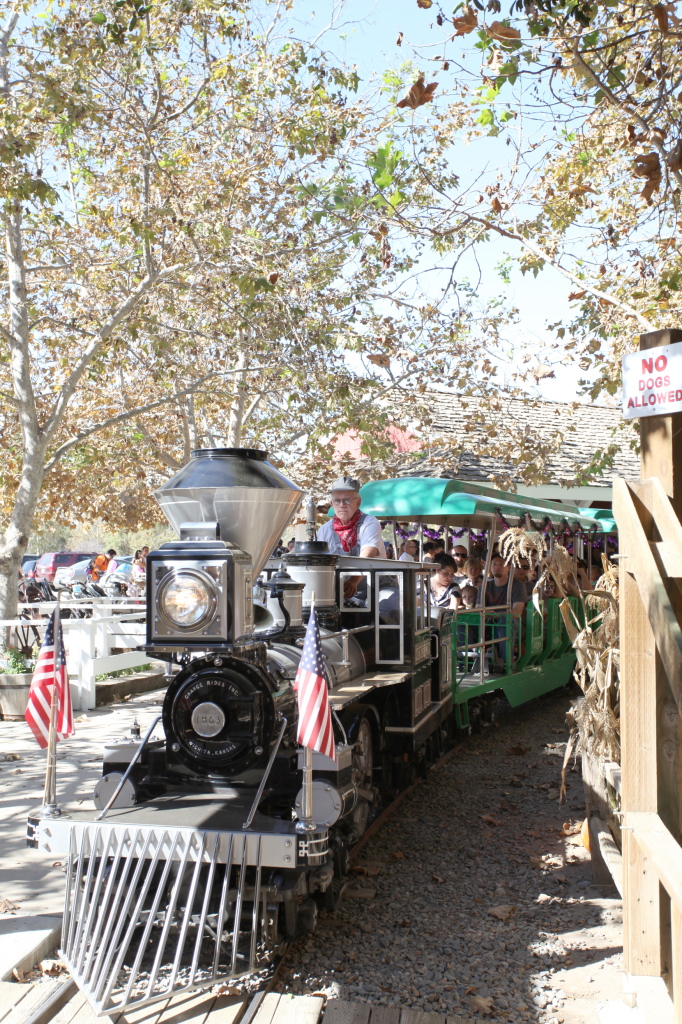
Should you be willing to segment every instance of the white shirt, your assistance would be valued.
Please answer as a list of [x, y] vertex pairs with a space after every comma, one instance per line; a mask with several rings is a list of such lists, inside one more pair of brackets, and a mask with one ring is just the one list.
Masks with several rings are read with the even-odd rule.
[[404, 552], [404, 553], [400, 555], [399, 560], [410, 561], [415, 561], [414, 557], [407, 552]]
[[357, 542], [349, 553], [344, 550], [340, 538], [334, 529], [331, 517], [317, 532], [317, 541], [326, 541], [331, 553], [339, 555], [359, 555], [362, 548], [373, 547], [377, 549], [379, 553], [378, 557], [385, 557], [385, 545], [383, 540], [381, 526], [378, 520], [373, 516], [362, 513], [357, 525]]

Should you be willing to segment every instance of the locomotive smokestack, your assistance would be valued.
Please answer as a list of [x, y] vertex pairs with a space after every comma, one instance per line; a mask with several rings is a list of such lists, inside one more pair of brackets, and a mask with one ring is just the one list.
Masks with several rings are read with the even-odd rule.
[[254, 580], [258, 576], [281, 534], [303, 500], [303, 492], [267, 461], [267, 452], [253, 449], [219, 448], [192, 451], [190, 462], [154, 493], [155, 497], [171, 525], [180, 537], [180, 524], [188, 522], [219, 522], [221, 540], [230, 542], [251, 555]]

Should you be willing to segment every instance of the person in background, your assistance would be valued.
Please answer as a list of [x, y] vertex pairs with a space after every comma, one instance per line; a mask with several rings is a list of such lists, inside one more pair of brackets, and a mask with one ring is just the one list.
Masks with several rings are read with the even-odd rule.
[[96, 557], [92, 569], [92, 581], [95, 582], [108, 570], [111, 562], [116, 556], [116, 552], [113, 548], [108, 550], [105, 554], [101, 554]]
[[408, 561], [415, 561], [418, 553], [418, 543], [413, 539], [409, 539], [401, 543], [400, 550], [399, 560]]
[[144, 546], [141, 550], [142, 556], [146, 562], [147, 557], [149, 553], [150, 549], [148, 546]]
[[430, 577], [431, 600], [432, 606], [437, 607], [457, 609], [461, 601], [461, 594], [459, 586], [454, 582], [455, 566], [454, 559], [443, 552], [440, 556], [438, 561], [434, 562]]
[[428, 541], [423, 544], [423, 549], [422, 562], [433, 562], [436, 548], [435, 542]]
[[526, 603], [531, 600], [534, 583], [530, 583], [530, 577], [531, 567], [528, 559], [522, 558], [518, 566], [514, 566], [514, 580], [522, 583], [526, 594]]
[[589, 575], [593, 590], [599, 578], [603, 575], [603, 570], [601, 565], [597, 564], [592, 564]]
[[460, 544], [453, 546], [452, 553], [452, 557], [454, 558], [456, 566], [456, 571], [455, 575], [460, 587], [466, 581], [467, 575], [464, 569], [465, 563], [469, 556], [466, 547]]
[[434, 542], [435, 547], [434, 550], [434, 557], [440, 553], [445, 553], [445, 547], [444, 542], [441, 538], [437, 538]]
[[577, 574], [581, 589], [585, 591], [593, 589], [593, 583], [590, 581], [587, 570], [587, 564], [586, 560], [582, 558], [577, 558]]
[[392, 543], [388, 542], [385, 542], [386, 554], [387, 559], [395, 560], [395, 550]]
[[[485, 606], [493, 608], [507, 605], [508, 585], [510, 570], [503, 557], [498, 554], [491, 559], [491, 577], [488, 581], [485, 591]], [[511, 612], [512, 620], [511, 638], [518, 636], [518, 623], [526, 608], [526, 587], [520, 580], [513, 579], [511, 586]], [[490, 639], [506, 638], [508, 629], [506, 615], [502, 614], [486, 618], [486, 634], [491, 633]], [[495, 661], [490, 670], [496, 674], [505, 674], [508, 649], [508, 639], [493, 646]], [[481, 606], [483, 587], [480, 587], [477, 604]]]
[[460, 588], [468, 582], [474, 585], [478, 588], [482, 585], [483, 577], [483, 564], [479, 558], [471, 557], [466, 559], [463, 566], [464, 574], [459, 583]]

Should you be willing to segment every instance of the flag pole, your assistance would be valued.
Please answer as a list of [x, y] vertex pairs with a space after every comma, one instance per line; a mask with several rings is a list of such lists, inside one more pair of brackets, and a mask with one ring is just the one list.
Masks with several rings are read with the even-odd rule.
[[50, 721], [48, 737], [46, 775], [44, 793], [44, 802], [40, 812], [42, 818], [53, 818], [60, 817], [62, 812], [57, 804], [56, 789], [56, 720], [58, 703], [56, 669], [57, 657], [56, 650], [58, 641], [61, 634], [61, 615], [60, 602], [61, 592], [57, 591], [57, 602], [54, 614], [53, 632], [55, 645], [54, 670], [50, 710]]
[[[312, 802], [313, 781], [312, 776], [313, 767], [312, 758], [312, 749], [307, 746], [303, 746], [302, 793], [301, 817], [296, 824], [296, 832], [312, 832], [317, 830], [317, 826], [313, 819]], [[311, 615], [314, 609], [315, 592], [311, 593]]]

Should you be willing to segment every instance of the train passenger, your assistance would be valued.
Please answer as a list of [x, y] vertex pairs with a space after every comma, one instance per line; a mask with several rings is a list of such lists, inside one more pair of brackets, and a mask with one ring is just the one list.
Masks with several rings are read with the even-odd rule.
[[469, 555], [467, 550], [464, 545], [459, 544], [454, 546], [451, 553], [456, 565], [455, 579], [461, 587], [466, 582], [467, 576], [465, 569], [465, 565]]
[[[503, 557], [498, 554], [491, 559], [491, 569], [492, 579], [488, 580], [485, 595], [485, 606], [493, 608], [507, 605], [508, 585], [510, 570]], [[505, 641], [494, 644], [492, 649], [495, 660], [492, 671], [498, 673], [504, 673], [506, 669], [508, 634], [506, 615], [486, 617], [486, 639]], [[518, 621], [525, 611], [526, 605], [526, 587], [520, 580], [513, 579], [511, 586], [511, 609], [512, 623], [511, 636], [512, 642], [518, 635]], [[477, 605], [481, 605], [482, 586], [479, 590]]]
[[401, 544], [400, 551], [399, 560], [408, 561], [415, 561], [419, 550], [417, 541], [413, 539], [408, 539]]
[[451, 556], [442, 553], [434, 563], [430, 579], [431, 599], [431, 606], [456, 609], [461, 602], [461, 592], [459, 586], [453, 581], [456, 567], [454, 560]]
[[[458, 669], [463, 672], [472, 669], [479, 655], [479, 651], [476, 645], [479, 639], [479, 625], [468, 622], [462, 622], [457, 625]], [[461, 586], [462, 605], [460, 607], [460, 612], [475, 609], [478, 593], [478, 587], [470, 581]]]
[[534, 583], [530, 583], [530, 578], [531, 568], [528, 559], [522, 559], [518, 566], [514, 566], [514, 580], [522, 583], [526, 594], [525, 600], [527, 604], [531, 600]]
[[428, 541], [423, 544], [422, 562], [433, 562], [436, 549], [435, 543], [431, 541]]
[[471, 557], [466, 560], [464, 564], [464, 577], [459, 579], [460, 590], [464, 585], [471, 584], [477, 588], [481, 586], [483, 578], [483, 564], [479, 558]]

